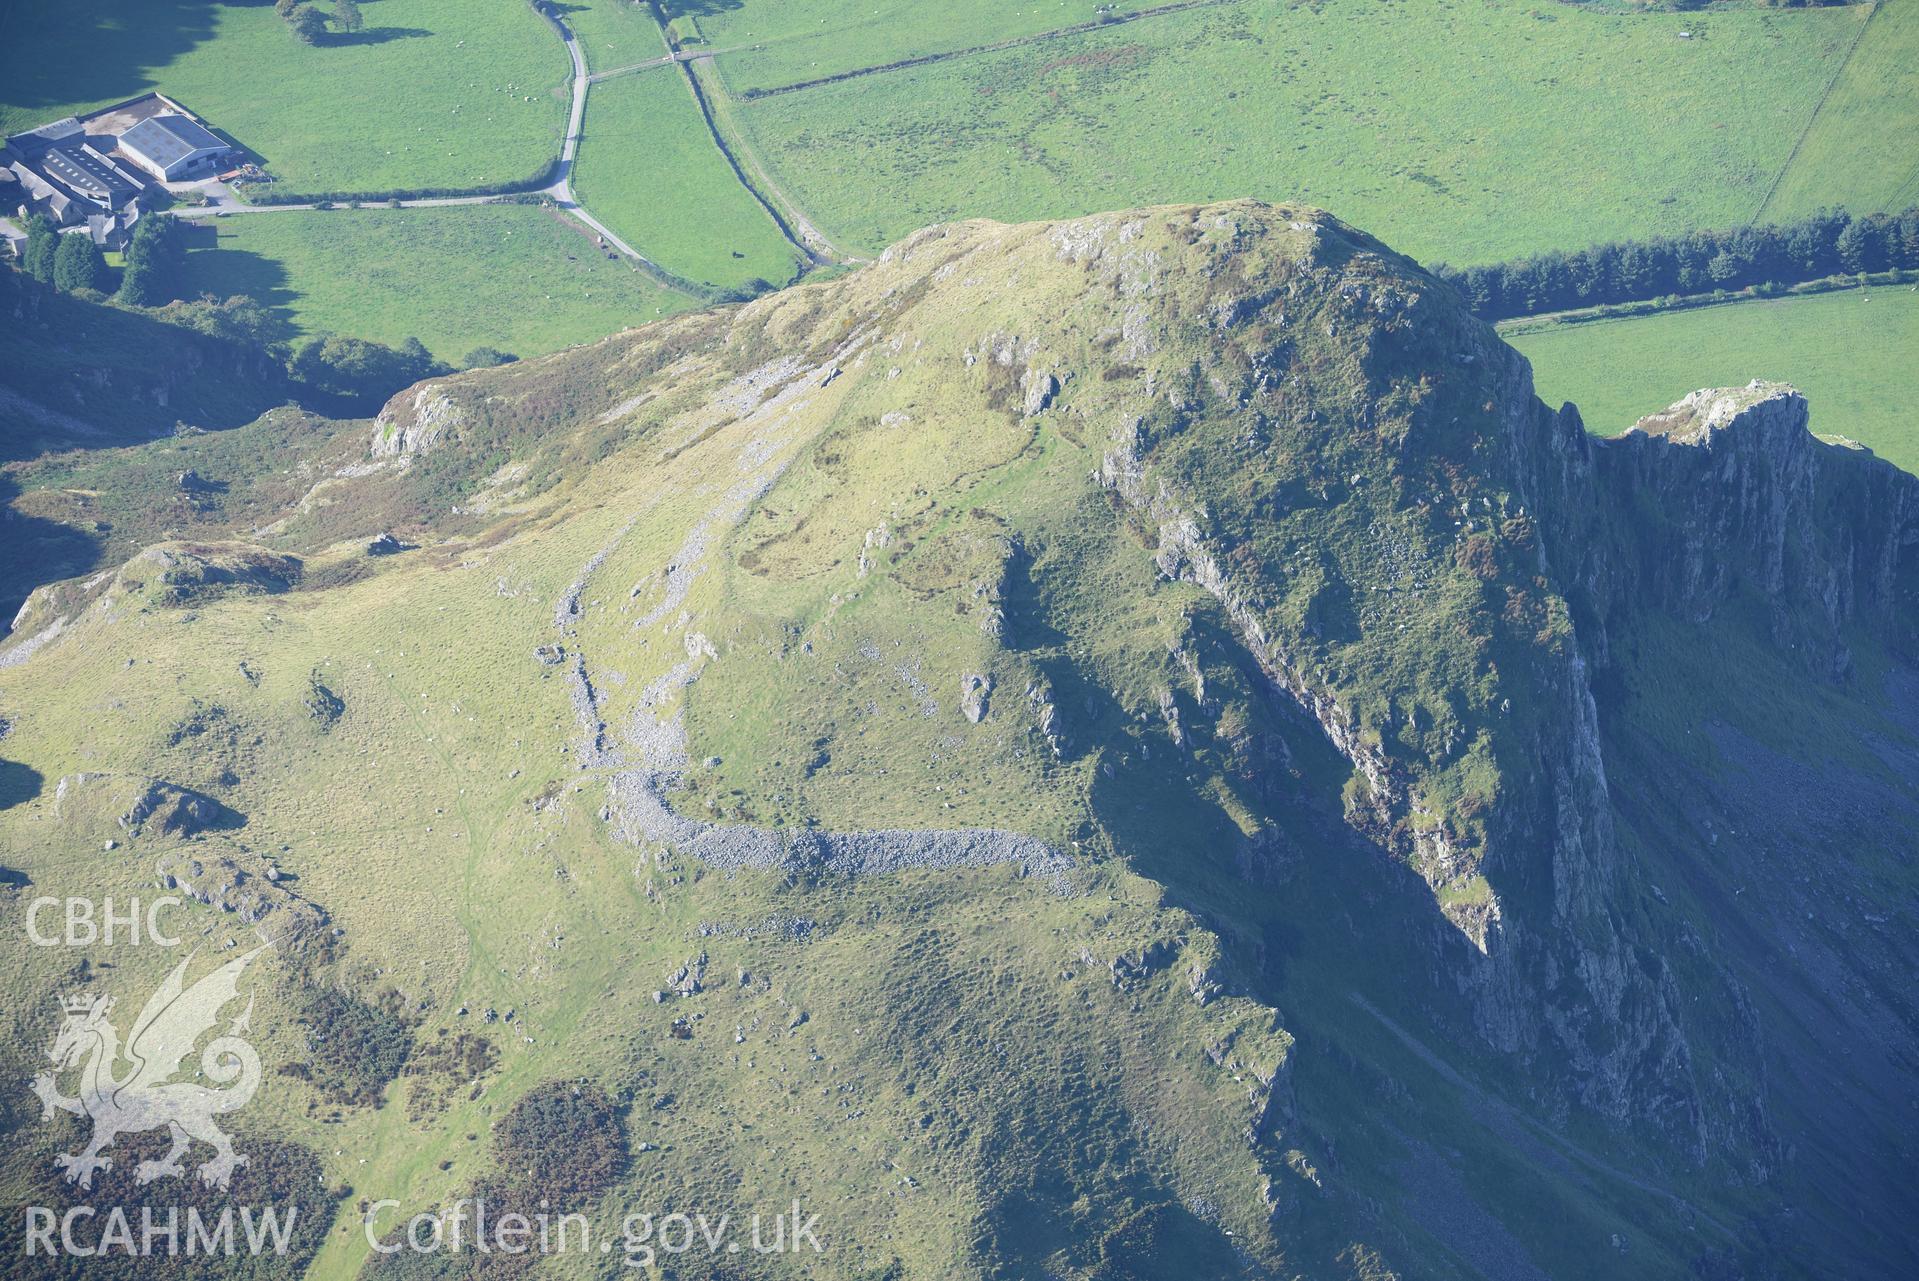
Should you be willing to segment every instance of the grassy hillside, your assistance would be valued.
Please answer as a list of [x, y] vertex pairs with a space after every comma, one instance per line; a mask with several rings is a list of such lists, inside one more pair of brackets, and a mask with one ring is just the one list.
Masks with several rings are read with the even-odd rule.
[[[737, 112], [786, 189], [824, 228], [871, 250], [917, 226], [953, 216], [1032, 217], [1162, 200], [1242, 196], [1307, 199], [1379, 231], [1415, 257], [1469, 263], [1687, 227], [1737, 224], [1751, 218], [1852, 45], [1868, 10], [1859, 7], [1782, 11], [1728, 7], [1707, 14], [1623, 14], [1511, 2], [1466, 6], [1383, 6], [1368, 0], [1334, 0], [1315, 6], [1239, 3], [1163, 16], [1079, 36], [754, 100]], [[1821, 199], [1835, 203], [1883, 196], [1878, 187], [1826, 181]], [[1911, 132], [1914, 120], [1895, 105], [1879, 121], [1887, 139]], [[754, 81], [730, 54], [717, 64], [736, 92]]]
[[[1810, 1276], [1854, 1222], [1814, 1205], [1787, 1242], [1758, 1235], [1801, 1178], [1880, 1208], [1899, 1194], [1822, 1164], [1874, 1130], [1871, 1179], [1902, 1140], [1901, 1120], [1777, 1122], [1800, 1163], [1754, 1179], [1775, 1150], [1757, 1076], [1819, 1066], [1853, 1092], [1849, 1063], [1755, 1049], [1757, 1012], [1722, 974], [1695, 907], [1756, 875], [1745, 841], [1705, 841], [1720, 812], [1631, 813], [1663, 862], [1654, 887], [1613, 848], [1584, 650], [1548, 561], [1613, 553], [1590, 448], [1531, 399], [1522, 363], [1408, 261], [1315, 210], [1238, 203], [1017, 227], [978, 223], [926, 231], [861, 272], [403, 394], [377, 425], [311, 426], [279, 414], [236, 433], [27, 468], [33, 518], [117, 523], [161, 546], [40, 595], [0, 655], [2, 893], [130, 895], [195, 864], [322, 922], [265, 962], [251, 1025], [269, 1072], [246, 1133], [298, 1147], [331, 1221], [311, 1276], [366, 1276], [360, 1201], [440, 1206], [502, 1172], [494, 1145], [519, 1100], [574, 1083], [605, 1089], [632, 1140], [594, 1224], [630, 1211], [818, 1208], [830, 1257], [755, 1261], [750, 1276], [910, 1277], [1618, 1276], [1622, 1250], [1646, 1275], [1740, 1275], [1754, 1259]], [[1767, 703], [1718, 710], [1719, 677], [1689, 674], [1683, 705], [1658, 686], [1693, 622], [1624, 631], [1602, 730], [1628, 745], [1706, 723], [1772, 744], [1780, 726], [1849, 738], [1855, 754], [1912, 752], [1911, 720], [1869, 686], [1890, 661], [1859, 618], [1859, 686], [1807, 686], [1733, 600], [1715, 621]], [[0, 936], [0, 1075], [29, 1078], [57, 1014], [44, 994], [91, 982], [133, 1005], [170, 961], [154, 949], [36, 948]], [[235, 817], [193, 833], [123, 821], [151, 776], [194, 790]], [[22, 1203], [67, 1138], [26, 1116], [0, 1161], [0, 1195]], [[1884, 530], [1885, 469], [1858, 470], [1844, 529], [1864, 543]], [[1892, 848], [1910, 832], [1910, 770], [1875, 776]], [[195, 902], [175, 909], [190, 938], [245, 938], [241, 917]], [[1742, 957], [1782, 951], [1772, 922], [1731, 925]], [[1802, 902], [1804, 860], [1747, 898]], [[352, 1035], [316, 1041], [300, 1018], [347, 1009]], [[1860, 1250], [1909, 1259], [1907, 1233], [1890, 1226]], [[1871, 901], [1908, 902], [1894, 856]], [[1672, 761], [1705, 773], [1715, 759], [1698, 740]], [[1674, 559], [1634, 546], [1619, 574]], [[183, 500], [177, 467], [216, 483]], [[386, 528], [411, 549], [367, 555]]]
[[281, 182], [279, 191], [361, 191], [478, 186], [519, 180], [541, 171], [556, 153], [564, 122], [567, 61], [551, 29], [525, 4], [500, 5], [489, 0], [385, 0], [365, 6], [366, 30], [310, 48], [299, 43], [269, 4], [190, 0], [84, 0], [75, 4], [11, 3], [0, 16], [0, 126], [9, 132], [157, 89], [174, 97], [261, 158]]
[[330, 332], [394, 343], [414, 335], [444, 360], [455, 361], [482, 344], [521, 355], [539, 354], [653, 320], [691, 304], [684, 295], [662, 289], [622, 261], [609, 260], [585, 231], [541, 208], [500, 205], [399, 210], [372, 209], [244, 215], [209, 221], [192, 234], [185, 278], [187, 293], [247, 294], [280, 311], [299, 334]]
[[669, 65], [598, 84], [590, 93], [578, 163], [573, 178], [576, 193], [600, 219], [661, 266], [697, 283], [730, 289], [757, 278], [776, 284], [789, 283], [799, 267], [799, 256], [737, 178], [712, 139], [682, 72]]
[[1592, 431], [1612, 435], [1698, 386], [1739, 385], [1753, 378], [1784, 380], [1798, 386], [1810, 402], [1813, 431], [1856, 439], [1906, 470], [1919, 472], [1919, 419], [1911, 410], [1909, 386], [1914, 353], [1919, 351], [1919, 294], [1906, 287], [1842, 291], [1792, 299], [1744, 302], [1674, 313], [1546, 328], [1512, 334], [1508, 339], [1533, 363], [1540, 394], [1553, 403], [1571, 399]]

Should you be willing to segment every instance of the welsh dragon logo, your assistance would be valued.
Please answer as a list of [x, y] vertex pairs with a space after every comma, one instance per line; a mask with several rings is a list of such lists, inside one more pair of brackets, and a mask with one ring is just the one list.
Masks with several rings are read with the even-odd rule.
[[[54, 1159], [68, 1181], [90, 1189], [95, 1170], [111, 1169], [112, 1159], [100, 1154], [120, 1136], [168, 1127], [172, 1146], [159, 1160], [141, 1161], [134, 1174], [138, 1184], [186, 1173], [180, 1161], [194, 1139], [210, 1145], [216, 1154], [196, 1170], [203, 1183], [224, 1190], [236, 1169], [248, 1163], [214, 1119], [237, 1110], [250, 1100], [261, 1081], [261, 1060], [245, 1039], [253, 1006], [252, 999], [224, 1033], [209, 1041], [200, 1054], [200, 1075], [214, 1086], [172, 1079], [203, 1034], [214, 1027], [224, 1006], [237, 997], [241, 971], [268, 946], [263, 944], [216, 968], [187, 988], [184, 978], [191, 956], [179, 963], [143, 1006], [122, 1049], [118, 1032], [109, 1019], [111, 997], [85, 992], [62, 998], [63, 1021], [48, 1051], [56, 1070], [36, 1075], [31, 1087], [43, 1104], [43, 1122], [57, 1109], [93, 1120], [92, 1140], [79, 1155], [61, 1154]], [[58, 1076], [78, 1067], [81, 1090], [76, 1098], [59, 1093]]]

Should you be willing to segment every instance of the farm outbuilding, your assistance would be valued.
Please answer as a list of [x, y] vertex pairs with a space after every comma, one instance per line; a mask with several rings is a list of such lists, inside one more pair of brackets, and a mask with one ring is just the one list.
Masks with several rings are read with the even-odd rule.
[[6, 137], [0, 148], [0, 169], [9, 179], [0, 190], [0, 214], [45, 215], [60, 227], [85, 227], [97, 243], [110, 245], [124, 239], [139, 200], [157, 182], [188, 181], [211, 175], [236, 162], [243, 153], [214, 134], [176, 101], [159, 94], [149, 94], [101, 109], [83, 118], [67, 117]]
[[119, 149], [135, 163], [162, 181], [181, 181], [216, 170], [233, 149], [197, 122], [183, 115], [161, 114], [152, 116], [134, 125], [119, 137]]

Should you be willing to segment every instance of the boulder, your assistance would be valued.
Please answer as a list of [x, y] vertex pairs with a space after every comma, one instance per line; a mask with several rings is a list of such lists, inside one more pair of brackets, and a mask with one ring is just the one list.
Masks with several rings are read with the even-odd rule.
[[1060, 388], [1060, 381], [1052, 371], [1028, 370], [1023, 380], [1024, 399], [1022, 409], [1026, 417], [1035, 416], [1050, 407]]
[[993, 688], [993, 680], [989, 674], [969, 674], [961, 677], [961, 710], [970, 722], [977, 724], [987, 715], [989, 699]]
[[245, 821], [240, 815], [208, 796], [161, 780], [151, 780], [119, 820], [121, 827], [137, 836], [150, 828], [162, 834], [185, 837], [216, 829], [239, 826]]

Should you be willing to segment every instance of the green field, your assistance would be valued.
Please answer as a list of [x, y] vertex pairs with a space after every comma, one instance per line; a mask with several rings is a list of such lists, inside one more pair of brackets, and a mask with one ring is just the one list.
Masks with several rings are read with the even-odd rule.
[[695, 282], [725, 288], [743, 285], [756, 278], [786, 284], [799, 268], [799, 255], [738, 179], [714, 143], [682, 74], [677, 67], [664, 67], [597, 84], [590, 93], [574, 187], [577, 196], [605, 223], [664, 268]]
[[1834, 190], [1845, 193], [1846, 204], [1857, 210], [1896, 209], [1919, 199], [1919, 148], [1915, 148], [1915, 120], [1919, 120], [1919, 15], [1919, 0], [1884, 0], [1804, 135], [1773, 196], [1762, 211], [1767, 218], [1784, 218], [1811, 212], [1834, 202]]
[[[1091, 0], [975, 0], [963, 5], [930, 0], [817, 0], [801, 5], [785, 0], [754, 0], [731, 6], [692, 0], [668, 0], [666, 7], [684, 44], [731, 51], [724, 60], [728, 78], [738, 90], [764, 89], [904, 59], [996, 43], [1095, 21], [1099, 17]], [[1116, 15], [1156, 7], [1166, 0], [1122, 0], [1111, 7]]]
[[556, 34], [525, 4], [482, 0], [383, 0], [365, 5], [366, 31], [320, 47], [301, 46], [269, 4], [208, 3], [199, 0], [80, 0], [71, 4], [6, 5], [0, 12], [0, 126], [9, 132], [155, 90], [166, 92], [263, 159], [284, 191], [365, 191], [486, 186], [524, 179], [539, 172], [556, 153], [565, 117], [567, 61]]
[[588, 235], [544, 208], [497, 205], [391, 210], [259, 213], [225, 218], [196, 234], [191, 243], [201, 246], [217, 234], [217, 245], [194, 249], [188, 256], [188, 289], [217, 295], [248, 294], [282, 311], [301, 333], [334, 332], [393, 343], [416, 335], [437, 355], [452, 362], [481, 344], [528, 356], [595, 339], [691, 305], [685, 296], [659, 288], [624, 262], [608, 260]]
[[596, 72], [629, 66], [663, 56], [666, 51], [660, 28], [649, 5], [631, 0], [580, 0], [566, 6], [565, 19], [574, 32], [591, 70]]
[[[763, 163], [770, 186], [850, 252], [869, 253], [925, 224], [975, 215], [1013, 220], [1151, 203], [1248, 195], [1318, 203], [1424, 261], [1480, 262], [1617, 238], [1724, 225], [1836, 203], [1865, 210], [1912, 198], [1919, 176], [1907, 144], [1919, 123], [1909, 66], [1919, 46], [1919, 0], [1788, 12], [1731, 6], [1685, 15], [1492, 2], [1468, 7], [1382, 6], [1371, 0], [1331, 0], [1312, 6], [1229, 0], [782, 94], [744, 96], [850, 70], [1040, 35], [1097, 19], [1081, 0], [951, 6], [916, 0], [673, 0], [664, 7], [686, 45], [716, 52], [701, 73], [741, 151]], [[158, 88], [174, 95], [263, 158], [284, 194], [491, 186], [537, 174], [555, 152], [566, 109], [565, 64], [553, 32], [526, 5], [485, 0], [377, 0], [362, 36], [306, 49], [265, 4], [88, 0], [9, 7], [0, 17], [0, 125], [12, 130]], [[595, 214], [669, 272], [718, 289], [793, 279], [801, 259], [714, 146], [681, 74], [661, 68], [597, 83], [590, 94], [575, 189]], [[284, 272], [265, 282], [301, 324], [374, 335], [438, 331], [448, 343], [515, 310], [509, 303], [478, 325], [440, 305], [441, 281], [484, 274], [447, 266], [389, 305], [338, 292], [371, 253], [389, 268], [414, 251], [439, 262], [474, 235], [470, 220], [332, 261], [334, 238], [294, 245], [303, 222], [231, 232]], [[589, 0], [564, 12], [595, 70], [631, 66], [663, 51], [652, 8], [626, 0]], [[504, 326], [527, 351], [578, 341], [598, 306]], [[202, 267], [238, 279], [273, 273], [238, 259]], [[523, 276], [505, 292], [545, 303]]]
[[1611, 435], [1698, 388], [1742, 384], [1756, 378], [1791, 381], [1808, 397], [1814, 432], [1854, 438], [1906, 470], [1919, 472], [1919, 416], [1911, 410], [1910, 379], [1919, 348], [1919, 294], [1905, 286], [1842, 291], [1786, 300], [1748, 302], [1629, 319], [1584, 323], [1507, 337], [1533, 364], [1539, 394], [1549, 403], [1576, 402], [1589, 429]]
[[[1241, 3], [1154, 17], [1100, 31], [749, 101], [737, 112], [784, 187], [829, 232], [870, 251], [924, 224], [965, 216], [1019, 219], [1172, 201], [1247, 195], [1311, 201], [1420, 258], [1476, 263], [1607, 239], [1745, 222], [1763, 198], [1866, 17], [1864, 8], [1625, 15], [1501, 2], [1468, 6], [1383, 6], [1372, 0], [1331, 0], [1315, 8]], [[745, 81], [733, 54], [717, 62], [736, 90]], [[1831, 204], [1855, 198], [1842, 184], [1827, 186]], [[1898, 119], [1880, 127], [1901, 137]]]

